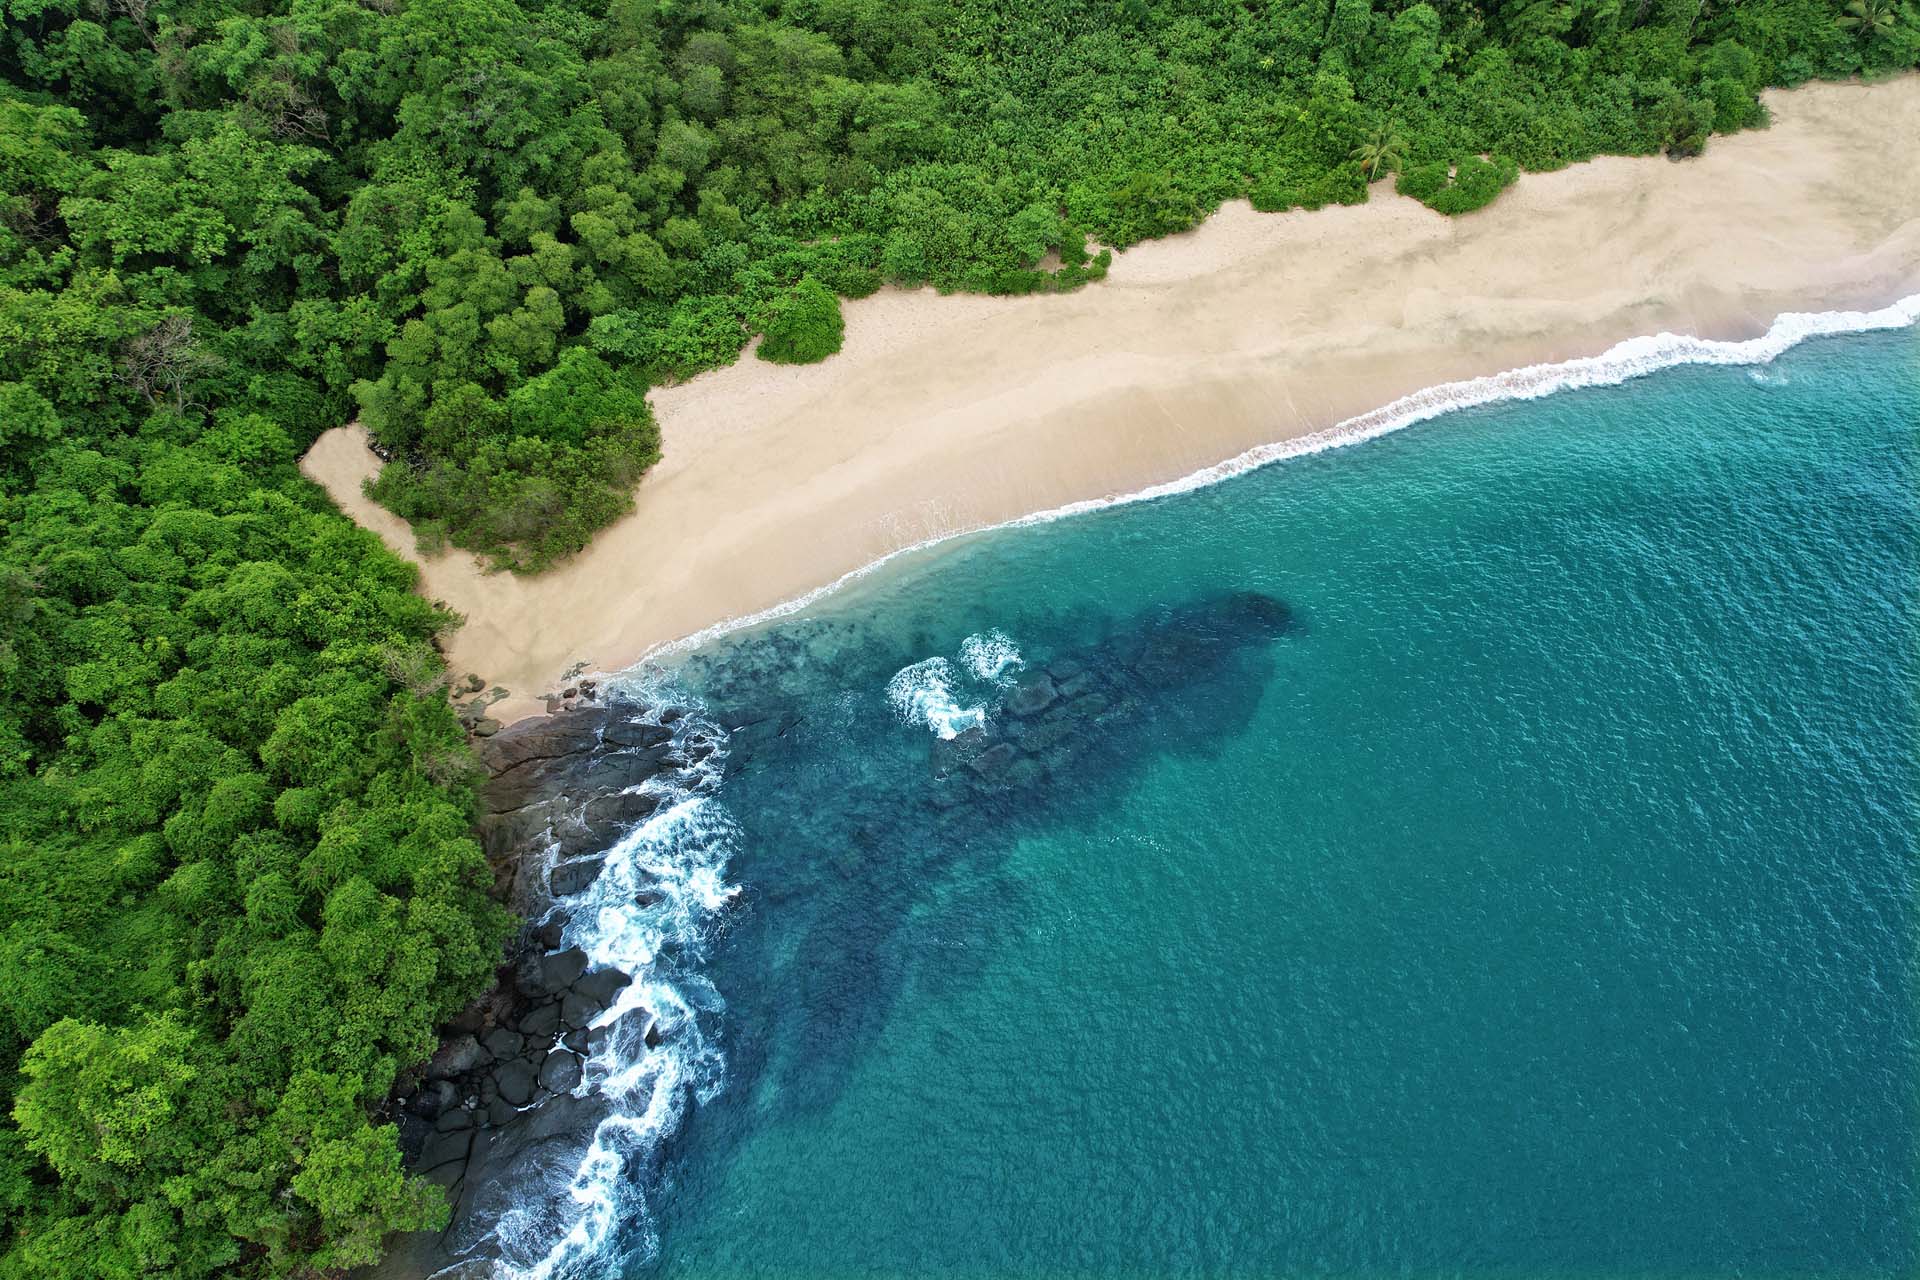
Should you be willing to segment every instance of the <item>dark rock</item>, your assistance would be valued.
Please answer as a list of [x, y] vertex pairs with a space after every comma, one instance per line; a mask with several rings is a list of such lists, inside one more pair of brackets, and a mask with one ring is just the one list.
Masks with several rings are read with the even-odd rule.
[[988, 749], [990, 741], [984, 729], [977, 726], [962, 732], [951, 739], [934, 739], [931, 760], [936, 776], [942, 776], [969, 765]]
[[410, 1111], [425, 1120], [434, 1120], [457, 1103], [458, 1093], [449, 1080], [441, 1079], [431, 1082], [417, 1093], [407, 1106]]
[[444, 1043], [428, 1063], [425, 1074], [429, 1080], [443, 1080], [475, 1070], [491, 1061], [491, 1057], [471, 1034], [458, 1036]]
[[484, 1045], [497, 1061], [517, 1057], [525, 1048], [525, 1037], [520, 1033], [505, 1027], [500, 1027], [489, 1033], [483, 1041]]
[[440, 1114], [435, 1123], [436, 1131], [444, 1133], [470, 1128], [475, 1122], [474, 1113], [462, 1107], [453, 1107]]
[[514, 962], [511, 978], [512, 987], [515, 993], [528, 1000], [536, 1000], [549, 993], [545, 986], [540, 955], [526, 954]]
[[685, 717], [684, 709], [676, 707], [670, 707], [663, 711], [658, 718], [661, 725], [670, 725]]
[[471, 694], [480, 692], [485, 686], [485, 681], [476, 673], [469, 673], [465, 678], [460, 687], [465, 693]]
[[548, 1003], [532, 1010], [520, 1019], [519, 1028], [529, 1041], [537, 1043], [550, 1043], [555, 1036], [559, 1034], [561, 1013], [559, 1003]]
[[1007, 708], [1016, 715], [1026, 717], [1037, 715], [1053, 703], [1057, 695], [1052, 679], [1048, 675], [1042, 674], [1016, 688], [1007, 698]]
[[629, 791], [612, 795], [598, 796], [587, 803], [584, 813], [589, 826], [609, 826], [628, 828], [650, 817], [659, 807], [660, 797], [643, 792]]
[[598, 744], [605, 717], [603, 713], [580, 711], [543, 718], [524, 720], [475, 748], [476, 755], [496, 778], [541, 762], [560, 761], [589, 752]]
[[1093, 689], [1098, 681], [1092, 672], [1082, 671], [1071, 677], [1057, 682], [1056, 689], [1059, 698], [1065, 701], [1070, 701]]
[[463, 1162], [468, 1158], [472, 1145], [471, 1130], [457, 1130], [452, 1132], [437, 1133], [426, 1142], [416, 1166], [419, 1171], [426, 1172], [457, 1162]]
[[533, 935], [534, 941], [545, 950], [552, 950], [558, 948], [564, 939], [564, 931], [567, 921], [566, 915], [560, 913], [556, 913], [540, 923]]
[[555, 1052], [549, 1056], [539, 1072], [538, 1079], [540, 1086], [554, 1093], [569, 1093], [580, 1083], [582, 1075], [581, 1060], [573, 1054], [565, 1052]]
[[968, 767], [984, 781], [997, 781], [1019, 755], [1019, 749], [1010, 742], [999, 742], [988, 748], [970, 761]]
[[664, 1037], [658, 1022], [649, 1022], [643, 1036], [643, 1041], [648, 1048], [657, 1048], [663, 1041]]
[[1069, 716], [1063, 715], [1057, 718], [1050, 718], [1030, 726], [1021, 739], [1021, 747], [1028, 752], [1037, 754], [1045, 752], [1056, 745], [1073, 737], [1081, 732], [1080, 726]]
[[585, 1055], [588, 1051], [591, 1034], [587, 1028], [580, 1028], [569, 1032], [563, 1037], [562, 1044], [568, 1049], [576, 1054]]
[[627, 974], [616, 969], [607, 968], [585, 974], [573, 984], [573, 991], [592, 1002], [596, 1009], [604, 1008], [610, 1004], [615, 994], [630, 983], [631, 979]]
[[1056, 682], [1062, 683], [1077, 678], [1086, 672], [1085, 664], [1074, 658], [1063, 658], [1050, 664], [1048, 670]]
[[446, 1027], [451, 1036], [466, 1035], [477, 1035], [485, 1023], [485, 1013], [477, 1003], [462, 1010]]
[[1075, 715], [1085, 719], [1092, 719], [1104, 713], [1110, 707], [1110, 700], [1103, 694], [1093, 693], [1082, 696], [1069, 705], [1069, 710]]
[[635, 893], [632, 899], [633, 905], [643, 909], [657, 905], [664, 900], [664, 894], [657, 890], [649, 889], [644, 889]]
[[563, 699], [576, 697], [579, 692], [578, 686], [573, 686], [565, 688], [561, 695]]
[[550, 892], [557, 898], [569, 897], [589, 887], [598, 877], [605, 859], [594, 857], [563, 864], [554, 868], [549, 879]]
[[557, 995], [573, 985], [586, 972], [587, 960], [586, 953], [576, 947], [544, 956], [540, 961], [543, 993]]
[[503, 727], [499, 721], [491, 717], [483, 716], [474, 721], [471, 732], [480, 737], [490, 737], [500, 732]]
[[1017, 788], [1029, 787], [1041, 781], [1046, 771], [1040, 762], [1032, 757], [1022, 757], [1011, 764], [1005, 772], [1004, 781], [1010, 786]]
[[517, 1059], [501, 1066], [493, 1076], [501, 1098], [516, 1107], [523, 1106], [531, 1101], [537, 1077], [537, 1069], [524, 1060]]
[[634, 748], [647, 748], [667, 744], [672, 739], [672, 731], [663, 724], [651, 724], [644, 721], [634, 720], [609, 722], [603, 733], [603, 740], [608, 746]]
[[600, 1011], [602, 1005], [577, 992], [571, 992], [566, 995], [561, 1004], [561, 1023], [570, 1029], [575, 1029], [587, 1026]]
[[730, 733], [735, 733], [743, 729], [769, 721], [771, 715], [767, 711], [743, 708], [736, 708], [724, 713], [720, 718], [720, 725]]
[[495, 1098], [486, 1107], [486, 1120], [489, 1125], [496, 1127], [510, 1123], [516, 1117], [517, 1109], [503, 1098]]
[[667, 744], [654, 747], [616, 751], [598, 756], [587, 766], [578, 783], [578, 787], [593, 792], [609, 792], [639, 785], [668, 767], [673, 757]]

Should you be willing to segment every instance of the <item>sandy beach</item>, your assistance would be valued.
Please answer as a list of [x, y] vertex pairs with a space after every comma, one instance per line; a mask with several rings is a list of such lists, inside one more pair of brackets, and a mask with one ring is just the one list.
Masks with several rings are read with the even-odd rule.
[[[1001, 299], [891, 290], [846, 305], [846, 350], [820, 365], [782, 368], [752, 358], [651, 395], [664, 435], [664, 459], [638, 486], [635, 509], [569, 563], [534, 578], [487, 573], [461, 552], [422, 561], [424, 591], [467, 617], [447, 647], [455, 673], [476, 672], [514, 694], [492, 712], [504, 722], [542, 710], [540, 698], [573, 663], [617, 671], [659, 645], [798, 596], [904, 545], [1170, 480], [1260, 444], [1302, 436], [1434, 384], [1599, 353], [1627, 337], [1669, 331], [1730, 340], [1759, 336], [1780, 312], [1875, 308], [1920, 291], [1920, 75], [1877, 85], [1818, 85], [1768, 95], [1772, 128], [1714, 140], [1700, 159], [1610, 158], [1522, 179], [1488, 210], [1449, 220], [1378, 185], [1366, 206], [1268, 216], [1231, 203], [1197, 230], [1117, 255], [1109, 280], [1069, 295]], [[379, 465], [355, 427], [326, 432], [302, 464], [347, 512], [411, 557], [411, 532], [360, 491]]]

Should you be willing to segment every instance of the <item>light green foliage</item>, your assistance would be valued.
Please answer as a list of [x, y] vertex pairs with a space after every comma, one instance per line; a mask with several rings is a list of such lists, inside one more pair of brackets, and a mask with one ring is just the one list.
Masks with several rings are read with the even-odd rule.
[[1424, 0], [702, 0], [404, 0], [0, 0], [0, 972], [0, 1279], [323, 1275], [370, 1259], [384, 1230], [434, 1222], [435, 1200], [401, 1173], [393, 1130], [373, 1118], [398, 1077], [431, 1052], [437, 1024], [488, 981], [505, 925], [469, 827], [471, 766], [439, 686], [432, 638], [451, 621], [414, 595], [412, 571], [329, 507], [293, 464], [317, 431], [357, 414], [394, 456], [374, 490], [420, 533], [532, 571], [578, 549], [621, 511], [660, 447], [644, 388], [732, 361], [755, 331], [768, 358], [819, 359], [840, 345], [839, 303], [888, 282], [1000, 293], [1070, 289], [1105, 275], [1113, 248], [1187, 228], [1230, 197], [1270, 210], [1358, 202], [1381, 173], [1445, 214], [1483, 207], [1523, 168], [1554, 168], [1600, 153], [1689, 155], [1718, 132], [1765, 123], [1757, 91], [1818, 76], [1877, 75], [1920, 64], [1920, 16], [1911, 0], [1749, 0], [1725, 4], [1561, 0], [1470, 5]]

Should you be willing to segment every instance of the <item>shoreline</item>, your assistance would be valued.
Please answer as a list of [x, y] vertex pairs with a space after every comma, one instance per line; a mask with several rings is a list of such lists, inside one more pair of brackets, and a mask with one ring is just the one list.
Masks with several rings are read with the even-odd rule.
[[635, 508], [572, 560], [533, 579], [488, 574], [460, 551], [420, 561], [406, 525], [359, 492], [378, 464], [355, 427], [325, 432], [301, 465], [348, 513], [422, 567], [421, 590], [469, 619], [447, 642], [450, 665], [512, 692], [492, 713], [505, 724], [545, 710], [539, 697], [575, 662], [617, 672], [658, 651], [792, 610], [908, 551], [955, 536], [1158, 495], [1380, 430], [1338, 430], [1394, 413], [1409, 396], [1436, 401], [1395, 426], [1461, 407], [1436, 393], [1594, 362], [1627, 341], [1676, 329], [1709, 343], [1760, 339], [1782, 312], [1875, 311], [1920, 293], [1920, 75], [1876, 84], [1822, 84], [1767, 94], [1773, 128], [1717, 139], [1698, 160], [1609, 157], [1521, 180], [1488, 209], [1451, 221], [1377, 184], [1367, 205], [1268, 215], [1232, 202], [1195, 230], [1120, 254], [1107, 280], [1072, 294], [998, 298], [891, 289], [846, 305], [846, 350], [818, 366], [773, 366], [752, 358], [651, 393], [666, 456], [639, 484]]

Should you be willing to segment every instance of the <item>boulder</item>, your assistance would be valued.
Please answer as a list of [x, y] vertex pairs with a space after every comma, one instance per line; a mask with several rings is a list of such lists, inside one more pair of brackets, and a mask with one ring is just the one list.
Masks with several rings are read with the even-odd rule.
[[1093, 719], [1105, 712], [1111, 704], [1107, 697], [1098, 693], [1091, 693], [1082, 696], [1069, 705], [1069, 711], [1082, 719]]
[[510, 1123], [517, 1114], [517, 1109], [503, 1098], [496, 1097], [486, 1107], [486, 1120], [489, 1125], [497, 1127]]
[[525, 1037], [520, 1033], [505, 1027], [500, 1027], [489, 1033], [483, 1041], [485, 1047], [497, 1061], [519, 1056], [525, 1047]]
[[599, 1003], [577, 992], [568, 992], [562, 1001], [560, 1020], [563, 1025], [570, 1029], [582, 1028], [591, 1023], [603, 1006]]
[[1006, 705], [1013, 714], [1024, 717], [1038, 715], [1054, 702], [1057, 695], [1053, 680], [1044, 673], [1017, 687], [1007, 698]]
[[484, 1027], [485, 1015], [479, 1004], [473, 1004], [464, 1009], [447, 1024], [446, 1030], [453, 1036], [464, 1034], [475, 1035]]
[[540, 1069], [537, 1079], [540, 1086], [554, 1093], [568, 1093], [578, 1086], [582, 1077], [581, 1060], [570, 1052], [555, 1052], [548, 1057]]
[[660, 1024], [656, 1021], [650, 1021], [643, 1035], [643, 1041], [647, 1048], [657, 1048], [664, 1041], [664, 1035], [660, 1028]]
[[999, 742], [977, 755], [969, 762], [968, 767], [984, 781], [992, 782], [999, 780], [1006, 770], [1019, 756], [1019, 749], [1010, 742]]
[[467, 1073], [485, 1065], [493, 1059], [472, 1035], [464, 1034], [445, 1042], [429, 1061], [425, 1073], [429, 1080], [444, 1080]]
[[584, 890], [597, 879], [605, 861], [599, 857], [589, 857], [554, 867], [549, 879], [549, 890], [555, 898], [569, 897]]
[[591, 1034], [588, 1029], [581, 1028], [568, 1032], [562, 1039], [562, 1043], [565, 1048], [576, 1054], [584, 1055], [588, 1052]]
[[559, 1034], [561, 1009], [558, 1003], [547, 1003], [530, 1011], [521, 1018], [518, 1027], [531, 1043], [549, 1043]]
[[1061, 700], [1070, 701], [1093, 689], [1096, 683], [1096, 676], [1091, 672], [1082, 670], [1069, 678], [1056, 682], [1056, 691]]
[[462, 1107], [453, 1107], [440, 1114], [435, 1123], [435, 1130], [443, 1134], [471, 1128], [475, 1121], [474, 1113]]
[[516, 1059], [501, 1066], [493, 1075], [500, 1098], [515, 1107], [523, 1106], [531, 1101], [537, 1080], [537, 1070], [525, 1059]]
[[588, 961], [585, 952], [576, 947], [541, 957], [540, 963], [543, 994], [557, 995], [569, 988], [585, 974]]
[[533, 939], [543, 950], [553, 950], [558, 948], [563, 940], [567, 918], [564, 913], [555, 912], [540, 923], [531, 935]]
[[587, 973], [574, 982], [572, 990], [592, 1002], [597, 1009], [605, 1008], [610, 1004], [615, 994], [631, 982], [630, 976], [616, 969], [607, 968]]
[[472, 726], [472, 731], [475, 735], [483, 738], [493, 736], [500, 732], [503, 727], [500, 721], [488, 716], [482, 716], [475, 720]]

